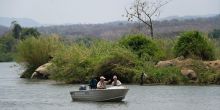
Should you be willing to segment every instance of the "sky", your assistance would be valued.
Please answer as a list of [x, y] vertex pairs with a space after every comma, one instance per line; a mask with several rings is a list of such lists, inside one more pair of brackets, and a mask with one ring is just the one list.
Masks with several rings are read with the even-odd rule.
[[[42, 24], [62, 24], [95, 23], [102, 23], [115, 21], [120, 20], [126, 20], [126, 18], [122, 16], [125, 12], [125, 8], [128, 8], [132, 4], [134, 0], [0, 0], [0, 17], [21, 18], [30, 18]], [[172, 16], [188, 16], [201, 15], [220, 14], [220, 0], [171, 0], [168, 4], [161, 8], [161, 13], [159, 18], [162, 18]], [[147, 1], [153, 1], [149, 0]]]

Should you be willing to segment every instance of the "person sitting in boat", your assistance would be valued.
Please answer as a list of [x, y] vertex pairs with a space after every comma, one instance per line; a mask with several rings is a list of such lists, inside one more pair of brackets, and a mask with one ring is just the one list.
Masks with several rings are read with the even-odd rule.
[[121, 84], [121, 83], [118, 79], [117, 81], [117, 76], [115, 75], [114, 74], [113, 79], [112, 86], [120, 86]]
[[89, 85], [90, 89], [96, 89], [97, 87], [97, 81], [94, 76], [91, 80]]
[[97, 85], [97, 89], [106, 89], [106, 84], [110, 82], [112, 80], [106, 81], [105, 82], [105, 78], [106, 77], [102, 76], [101, 75], [100, 80]]

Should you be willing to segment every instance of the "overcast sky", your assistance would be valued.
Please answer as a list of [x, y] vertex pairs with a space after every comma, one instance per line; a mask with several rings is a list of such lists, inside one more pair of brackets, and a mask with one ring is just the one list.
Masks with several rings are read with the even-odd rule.
[[[43, 24], [55, 24], [78, 23], [98, 23], [109, 22], [119, 20], [126, 20], [126, 18], [122, 17], [122, 14], [125, 14], [125, 8], [130, 6], [133, 0], [0, 0], [0, 17], [24, 18], [30, 18], [39, 22]], [[199, 15], [220, 14], [220, 0], [171, 0], [171, 2], [162, 8], [160, 18], [171, 16], [184, 16]]]

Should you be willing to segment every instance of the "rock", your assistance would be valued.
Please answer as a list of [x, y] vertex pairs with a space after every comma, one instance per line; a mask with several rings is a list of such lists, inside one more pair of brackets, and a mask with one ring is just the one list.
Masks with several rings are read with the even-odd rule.
[[211, 68], [215, 69], [220, 70], [220, 60], [216, 60], [214, 61], [204, 61], [204, 63], [207, 67], [205, 68]]
[[159, 61], [156, 65], [156, 67], [163, 67], [174, 66], [174, 63], [170, 60], [166, 60], [168, 61]]
[[34, 73], [32, 74], [31, 79], [48, 79], [48, 77], [50, 74], [48, 68], [52, 63], [47, 63], [43, 65], [42, 65], [36, 69]]
[[186, 68], [182, 68], [181, 70], [181, 74], [187, 77], [192, 80], [196, 80], [197, 79], [197, 75], [194, 70]]
[[179, 66], [177, 67], [182, 66], [182, 64], [188, 63], [188, 62], [192, 60], [190, 59], [183, 59], [185, 58], [181, 56], [179, 57], [178, 57], [174, 59], [164, 61], [160, 61], [154, 66], [158, 67], [162, 67], [175, 66]]

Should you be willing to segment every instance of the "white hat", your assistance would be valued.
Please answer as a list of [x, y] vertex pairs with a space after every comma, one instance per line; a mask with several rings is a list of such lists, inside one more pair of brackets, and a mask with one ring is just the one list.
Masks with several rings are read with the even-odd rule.
[[107, 79], [103, 76], [101, 76], [100, 79]]
[[115, 75], [114, 74], [113, 79], [117, 79], [117, 76]]

